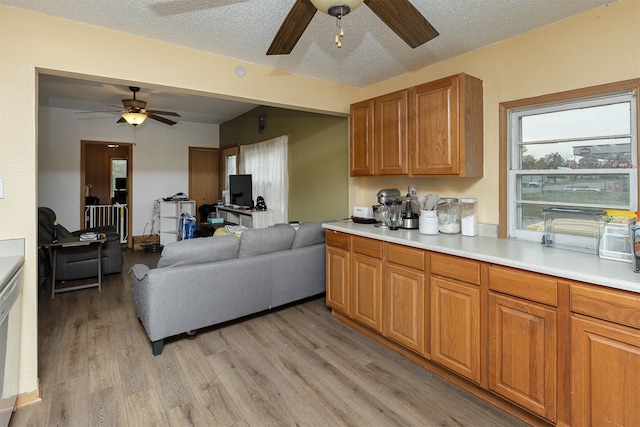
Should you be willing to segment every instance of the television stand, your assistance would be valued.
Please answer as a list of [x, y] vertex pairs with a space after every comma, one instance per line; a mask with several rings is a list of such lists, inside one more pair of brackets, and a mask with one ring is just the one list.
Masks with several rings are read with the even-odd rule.
[[252, 211], [246, 208], [239, 208], [237, 209], [229, 207], [216, 207], [217, 212], [217, 216], [223, 218], [225, 222], [233, 223], [244, 226], [248, 228], [266, 228], [276, 223], [273, 220], [273, 210], [261, 211]]

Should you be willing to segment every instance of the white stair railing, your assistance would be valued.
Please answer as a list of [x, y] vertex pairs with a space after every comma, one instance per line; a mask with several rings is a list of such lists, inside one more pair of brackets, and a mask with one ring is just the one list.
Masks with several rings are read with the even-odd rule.
[[121, 243], [126, 243], [128, 238], [128, 206], [125, 204], [115, 204], [111, 205], [89, 205], [85, 206], [84, 219], [85, 217], [85, 228], [90, 228], [104, 226], [115, 226], [118, 233], [119, 233]]

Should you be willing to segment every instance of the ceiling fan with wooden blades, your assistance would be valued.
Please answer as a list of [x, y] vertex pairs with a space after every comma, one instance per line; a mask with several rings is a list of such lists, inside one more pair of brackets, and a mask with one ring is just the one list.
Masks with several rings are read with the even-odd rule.
[[162, 115], [180, 117], [179, 113], [165, 111], [151, 110], [146, 109], [147, 102], [136, 99], [136, 93], [140, 91], [140, 87], [129, 86], [129, 89], [132, 91], [133, 95], [132, 99], [123, 99], [122, 102], [124, 108], [121, 118], [116, 122], [119, 123], [126, 122], [134, 126], [142, 123], [147, 118], [148, 118], [170, 125], [176, 124], [178, 122], [159, 116]]
[[364, 2], [384, 23], [413, 49], [440, 35], [437, 31], [415, 7], [407, 0], [296, 0], [293, 6], [275, 36], [268, 50], [266, 55], [278, 55], [289, 54], [293, 49], [311, 21], [317, 10], [321, 11], [337, 18], [339, 30], [336, 36], [336, 45], [341, 46], [340, 38], [342, 34], [340, 23], [341, 18], [354, 10]]

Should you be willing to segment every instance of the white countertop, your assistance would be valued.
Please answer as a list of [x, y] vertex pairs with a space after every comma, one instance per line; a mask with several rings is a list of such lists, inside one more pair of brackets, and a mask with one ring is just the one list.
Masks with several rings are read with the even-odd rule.
[[523, 241], [480, 236], [468, 237], [457, 234], [422, 235], [416, 230], [406, 230], [402, 229], [394, 231], [377, 228], [369, 224], [357, 224], [349, 221], [324, 223], [323, 227], [327, 229], [379, 240], [472, 259], [554, 276], [640, 293], [640, 273], [633, 272], [631, 263], [601, 259], [597, 256], [563, 249], [545, 247], [544, 245]]

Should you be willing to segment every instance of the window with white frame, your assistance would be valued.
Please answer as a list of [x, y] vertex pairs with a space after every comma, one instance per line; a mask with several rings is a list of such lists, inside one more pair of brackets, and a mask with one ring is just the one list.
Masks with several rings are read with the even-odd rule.
[[637, 95], [635, 89], [555, 101], [542, 104], [537, 103], [511, 108], [507, 111], [507, 146], [508, 166], [507, 189], [507, 237], [541, 241], [543, 229], [543, 209], [548, 207], [591, 208], [637, 211], [638, 207], [637, 148]]

